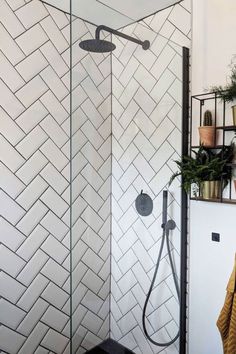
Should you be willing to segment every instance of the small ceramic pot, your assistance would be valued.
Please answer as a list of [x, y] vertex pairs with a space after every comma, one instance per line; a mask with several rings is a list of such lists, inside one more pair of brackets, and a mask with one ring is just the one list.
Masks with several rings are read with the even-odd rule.
[[213, 147], [215, 146], [216, 134], [215, 126], [202, 126], [198, 128], [199, 130], [200, 141], [201, 145], [208, 147]]

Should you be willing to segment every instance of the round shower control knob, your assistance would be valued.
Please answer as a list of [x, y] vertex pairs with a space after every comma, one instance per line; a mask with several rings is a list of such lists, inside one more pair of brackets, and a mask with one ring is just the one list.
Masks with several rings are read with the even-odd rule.
[[142, 216], [148, 216], [152, 213], [153, 207], [153, 202], [149, 195], [145, 193], [144, 194], [142, 190], [141, 193], [136, 199], [135, 202], [136, 209], [138, 213]]

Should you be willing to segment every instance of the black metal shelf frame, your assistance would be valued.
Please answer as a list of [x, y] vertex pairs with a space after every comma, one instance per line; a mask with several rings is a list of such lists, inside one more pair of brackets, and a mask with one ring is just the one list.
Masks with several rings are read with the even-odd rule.
[[[225, 144], [226, 140], [226, 132], [236, 132], [236, 125], [226, 125], [226, 101], [216, 92], [212, 92], [210, 93], [203, 93], [191, 96], [190, 121], [190, 151], [189, 153], [191, 157], [191, 150], [200, 148], [200, 140], [198, 145], [193, 145], [193, 112], [194, 100], [198, 101], [199, 107], [199, 126], [202, 126], [203, 113], [203, 109], [205, 102], [210, 100], [214, 100], [214, 107], [215, 113], [214, 111], [215, 127], [215, 143], [217, 136], [217, 131], [222, 130], [222, 144], [219, 144], [213, 147], [208, 147], [209, 150], [213, 150], [222, 149], [227, 145]], [[190, 199], [193, 200], [212, 202], [224, 203], [231, 204], [236, 204], [236, 200], [232, 198], [232, 186], [230, 182], [229, 187], [229, 198], [223, 198], [223, 190], [221, 187], [221, 195], [220, 199], [204, 199], [200, 197], [200, 196], [196, 198], [191, 196]], [[222, 102], [222, 108], [221, 125], [217, 125], [218, 117], [218, 106], [220, 99]], [[236, 168], [236, 163], [230, 163], [226, 165], [232, 168]]]

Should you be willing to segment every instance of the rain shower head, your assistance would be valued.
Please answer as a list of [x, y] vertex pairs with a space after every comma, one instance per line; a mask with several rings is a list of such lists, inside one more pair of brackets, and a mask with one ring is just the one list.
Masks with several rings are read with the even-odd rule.
[[100, 38], [100, 33], [102, 30], [106, 31], [110, 33], [126, 39], [143, 46], [141, 47], [145, 50], [146, 50], [150, 48], [150, 44], [149, 40], [141, 41], [133, 37], [131, 37], [116, 30], [110, 28], [102, 25], [97, 27], [95, 34], [95, 39], [85, 40], [79, 43], [80, 48], [87, 51], [92, 52], [100, 53], [104, 53], [113, 51], [116, 47], [113, 43], [108, 41], [102, 40]]
[[79, 43], [80, 48], [89, 52], [101, 53], [105, 53], [113, 51], [116, 47], [113, 43], [108, 41], [97, 39], [93, 39], [89, 40], [85, 40]]

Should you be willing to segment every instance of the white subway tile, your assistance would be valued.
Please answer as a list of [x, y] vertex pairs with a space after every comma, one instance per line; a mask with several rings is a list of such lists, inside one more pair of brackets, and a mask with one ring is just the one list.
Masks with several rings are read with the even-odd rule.
[[0, 37], [1, 39], [0, 48], [4, 54], [12, 64], [13, 65], [15, 65], [20, 62], [19, 61], [23, 60], [25, 56], [21, 49], [19, 48], [17, 44], [7, 31], [5, 29], [1, 23], [0, 24]]
[[83, 255], [82, 259], [84, 263], [85, 264], [95, 273], [97, 273], [101, 268], [103, 264], [103, 260], [96, 254], [91, 250], [93, 249], [88, 248], [88, 249], [84, 255]]
[[69, 93], [69, 91], [57, 75], [51, 66], [48, 66], [47, 68], [42, 71], [40, 75], [44, 81], [57, 98], [60, 101], [66, 97]]
[[56, 168], [60, 171], [67, 165], [69, 161], [68, 160], [65, 156], [51, 140], [47, 140], [47, 141], [40, 149], [41, 151]]
[[27, 159], [35, 153], [38, 149], [47, 139], [48, 138], [44, 131], [38, 126], [36, 126], [17, 146], [17, 150]]
[[22, 129], [25, 133], [29, 133], [48, 113], [48, 112], [43, 105], [42, 105], [40, 101], [37, 101], [25, 111], [18, 117], [16, 121], [17, 123]]
[[40, 322], [39, 322], [32, 331], [27, 339], [27, 340], [22, 347], [19, 352], [19, 354], [32, 353], [37, 349], [41, 341], [47, 332], [48, 331], [48, 327], [44, 324]]
[[147, 183], [155, 176], [155, 172], [154, 171], [148, 163], [146, 159], [140, 154], [136, 157], [136, 158], [133, 163], [136, 168], [145, 180]]
[[59, 77], [61, 77], [67, 73], [68, 71], [69, 73], [69, 68], [64, 61], [62, 57], [58, 52], [51, 42], [46, 42], [40, 49], [41, 51], [49, 63], [53, 68]]
[[51, 259], [49, 259], [49, 260], [45, 266], [43, 268], [41, 272], [43, 274], [48, 278], [54, 282], [54, 283], [60, 287], [64, 284], [68, 277], [69, 277], [70, 273], [53, 260]]
[[[24, 304], [24, 308], [27, 310], [32, 306], [34, 302], [37, 297], [34, 299], [31, 298], [30, 293], [31, 291], [30, 284], [33, 285], [32, 290], [34, 286], [33, 284], [37, 284], [40, 279], [41, 284], [44, 280], [46, 282], [45, 278], [38, 274], [44, 265], [47, 261], [49, 257], [43, 252], [39, 249], [27, 264], [26, 262], [26, 265], [17, 278], [18, 280], [28, 287], [28, 288], [23, 297], [20, 299], [19, 304], [21, 306], [20, 304]], [[36, 283], [32, 283], [34, 279], [37, 275], [40, 278]]]
[[70, 339], [66, 337], [57, 332], [52, 329], [49, 329], [49, 330], [44, 338], [42, 342], [42, 345], [48, 349], [56, 352], [57, 353], [63, 353], [64, 350], [69, 340]]
[[49, 15], [48, 17], [41, 21], [40, 23], [44, 30], [47, 34], [51, 41], [60, 53], [64, 52], [68, 47], [69, 45], [65, 38], [60, 31], [56, 25], [53, 20]]
[[17, 353], [20, 348], [23, 344], [26, 338], [15, 331], [12, 330], [2, 325], [0, 328], [0, 341], [2, 350], [6, 351], [8, 353]]
[[28, 185], [32, 180], [43, 168], [47, 163], [48, 161], [40, 151], [36, 151], [27, 161], [17, 172], [16, 174], [24, 183]]
[[48, 64], [48, 63], [44, 57], [39, 50], [37, 50], [27, 57], [22, 61], [15, 67], [16, 69], [24, 79], [26, 81], [28, 81], [41, 72]]
[[4, 136], [6, 136], [9, 142], [13, 145], [17, 144], [24, 136], [24, 133], [16, 123], [6, 114], [4, 110], [0, 107], [0, 133]]
[[18, 305], [26, 311], [29, 312], [29, 311], [41, 294], [42, 292], [46, 287], [49, 282], [50, 281], [40, 274], [37, 275], [37, 276], [32, 282], [22, 297], [19, 301]]
[[37, 226], [34, 230], [17, 251], [17, 254], [23, 258], [24, 260], [29, 261], [30, 259], [47, 237], [49, 233], [43, 228], [39, 225], [37, 225]]
[[46, 324], [51, 328], [53, 328], [59, 332], [61, 332], [65, 326], [69, 319], [69, 317], [62, 312], [51, 306], [49, 306], [49, 307], [45, 313], [42, 318], [42, 321]]
[[25, 32], [16, 39], [16, 42], [26, 55], [28, 55], [37, 49], [42, 45], [49, 40], [49, 39], [46, 34], [43, 30], [41, 26], [37, 23], [36, 25]]
[[153, 155], [154, 155], [155, 151], [154, 147], [152, 145], [143, 133], [142, 134], [141, 130], [134, 140], [134, 143], [139, 150], [140, 151], [141, 151], [143, 155], [146, 159], [148, 162]]
[[4, 299], [0, 299], [0, 318], [1, 324], [5, 325], [11, 328], [12, 329], [16, 329], [17, 327], [23, 319], [26, 314], [24, 311], [13, 305], [9, 302]]
[[15, 303], [16, 303], [26, 289], [25, 287], [16, 280], [8, 275], [2, 271], [0, 273], [0, 296], [1, 296], [9, 300], [10, 302]]
[[2, 107], [9, 115], [11, 117], [14, 119], [20, 114], [24, 111], [25, 108], [24, 107], [20, 101], [17, 98], [6, 85], [0, 78], [0, 93], [1, 91], [0, 99], [0, 103]]
[[97, 108], [101, 104], [103, 100], [103, 98], [99, 92], [97, 88], [90, 78], [88, 76], [81, 84], [81, 85], [86, 93]]
[[92, 100], [87, 99], [81, 106], [82, 109], [92, 124], [93, 124], [95, 128], [98, 128], [103, 122], [103, 118], [99, 112], [95, 107], [91, 101]]
[[38, 22], [40, 22], [44, 17], [48, 16], [48, 13], [45, 8], [44, 3], [43, 5], [40, 1], [34, 0], [23, 6], [15, 12], [15, 13], [20, 20], [23, 24], [26, 29], [30, 28], [31, 27]]
[[16, 277], [17, 275], [21, 270], [24, 267], [25, 263], [22, 259], [3, 245], [0, 245], [0, 266], [2, 270], [13, 277]]
[[70, 229], [51, 211], [49, 211], [46, 216], [45, 216], [41, 222], [41, 225], [45, 228], [55, 237], [60, 241], [62, 240], [68, 231]]
[[[67, 294], [64, 290], [60, 288], [56, 285], [54, 283], [50, 282], [47, 287], [44, 291], [41, 296], [48, 302], [53, 305], [60, 309], [64, 306], [66, 302], [69, 298], [69, 294]], [[56, 293], [56, 297], [55, 295]]]
[[0, 218], [0, 237], [1, 243], [2, 243], [12, 250], [14, 251], [22, 244], [25, 239], [25, 236], [3, 218]]
[[50, 91], [49, 91], [41, 97], [40, 100], [43, 103], [46, 108], [58, 123], [60, 124], [65, 121], [68, 116], [69, 115], [61, 104], [57, 99], [54, 94]]
[[69, 139], [69, 138], [54, 119], [49, 114], [40, 124], [41, 126], [47, 134], [58, 147], [61, 148]]
[[16, 224], [22, 217], [25, 213], [24, 209], [23, 209], [13, 200], [6, 194], [2, 191], [0, 191], [0, 214], [5, 218], [11, 222], [12, 224]]
[[47, 9], [53, 19], [56, 23], [59, 28], [62, 29], [68, 25], [69, 25], [69, 20], [64, 12], [51, 6], [46, 6]]
[[83, 58], [81, 62], [83, 66], [89, 75], [90, 78], [92, 79], [96, 86], [98, 86], [104, 79], [100, 71], [94, 61], [91, 55], [87, 55], [87, 56]]
[[53, 190], [50, 186], [46, 191], [41, 197], [40, 199], [48, 206], [48, 208], [52, 210], [58, 217], [62, 217], [62, 216], [66, 211], [69, 207], [69, 205]]
[[103, 282], [93, 271], [89, 270], [88, 270], [85, 276], [83, 277], [82, 282], [84, 285], [96, 294], [98, 293], [101, 288], [103, 284]]
[[19, 90], [17, 91], [16, 95], [19, 100], [23, 103], [25, 107], [28, 107], [36, 101], [41, 96], [48, 90], [47, 86], [39, 76], [36, 76]]
[[63, 245], [55, 238], [51, 235], [50, 235], [41, 246], [41, 249], [45, 251], [48, 255], [59, 263], [61, 264], [69, 254], [69, 250]]
[[24, 81], [17, 71], [16, 71], [14, 67], [2, 53], [0, 53], [0, 77], [7, 86], [14, 92], [23, 86], [25, 82]]
[[17, 225], [17, 228], [21, 231], [26, 235], [29, 235], [35, 227], [37, 225], [47, 212], [48, 210], [46, 206], [39, 200], [32, 206], [32, 207], [24, 216]]
[[17, 10], [18, 8], [24, 5], [25, 5], [25, 4], [24, 0], [7, 0], [7, 2], [13, 11]]
[[14, 199], [20, 194], [25, 187], [25, 185], [21, 182], [19, 178], [18, 178], [4, 165], [0, 162], [0, 176], [1, 174], [0, 186], [8, 195]]

